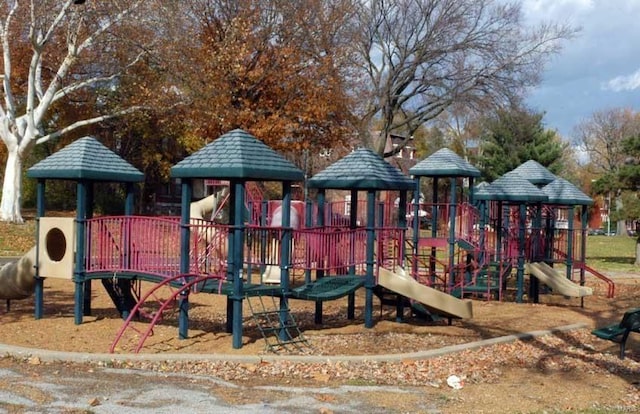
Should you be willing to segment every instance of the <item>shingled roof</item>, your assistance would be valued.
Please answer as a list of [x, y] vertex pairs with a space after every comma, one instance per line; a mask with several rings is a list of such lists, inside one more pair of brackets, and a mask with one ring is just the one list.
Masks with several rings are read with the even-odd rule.
[[414, 176], [435, 177], [479, 177], [481, 174], [479, 170], [457, 154], [448, 148], [442, 148], [418, 163], [409, 170], [409, 173]]
[[270, 181], [303, 181], [304, 173], [291, 162], [246, 131], [239, 129], [235, 129], [223, 135], [211, 143], [179, 162], [171, 168], [171, 176], [177, 178], [207, 178], [230, 179], [246, 179]]
[[512, 171], [500, 177], [487, 186], [476, 187], [476, 191], [474, 197], [479, 200], [485, 200], [508, 201], [519, 203], [540, 202], [546, 202], [548, 198], [544, 192], [519, 174]]
[[593, 204], [593, 200], [570, 182], [562, 178], [558, 178], [541, 189], [548, 197], [548, 202], [552, 204], [565, 205], [571, 206], [578, 205], [589, 205]]
[[144, 180], [144, 174], [94, 138], [88, 136], [79, 139], [39, 162], [27, 170], [27, 176], [31, 178], [54, 179], [83, 180], [118, 182], [140, 182]]
[[557, 177], [546, 168], [534, 160], [529, 160], [511, 171], [519, 174], [533, 184], [538, 185], [546, 185], [553, 182]]
[[415, 182], [384, 160], [380, 155], [369, 149], [360, 148], [334, 163], [324, 170], [313, 176], [308, 182], [310, 188], [368, 190], [411, 190], [415, 188]]

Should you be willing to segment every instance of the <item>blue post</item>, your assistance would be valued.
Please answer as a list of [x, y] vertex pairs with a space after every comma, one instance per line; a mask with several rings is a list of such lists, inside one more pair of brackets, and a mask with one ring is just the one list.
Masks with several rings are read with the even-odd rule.
[[86, 183], [81, 179], [77, 184], [77, 201], [76, 224], [76, 259], [74, 273], [75, 290], [74, 295], [74, 321], [76, 325], [82, 324], [83, 318], [84, 269], [85, 245], [84, 232], [85, 234], [85, 218], [86, 196]]
[[286, 325], [288, 308], [287, 303], [287, 296], [289, 293], [290, 280], [289, 282], [289, 272], [291, 260], [290, 253], [291, 249], [292, 233], [291, 222], [290, 218], [291, 212], [291, 182], [287, 181], [282, 183], [283, 190], [282, 211], [282, 230], [281, 253], [280, 261], [281, 289], [281, 294], [279, 306], [279, 337], [283, 340], [287, 339]]
[[[189, 266], [190, 218], [190, 206], [192, 195], [192, 184], [189, 179], [183, 178], [181, 186], [181, 222], [180, 245], [180, 273], [185, 274], [189, 272]], [[178, 321], [179, 339], [184, 339], [188, 338], [188, 333], [189, 321], [188, 317], [189, 307], [189, 298], [187, 290], [180, 293], [178, 303], [179, 310]]]
[[[93, 182], [86, 182], [86, 190], [84, 200], [85, 209], [84, 218], [84, 223], [86, 223], [86, 220], [92, 218], [93, 212], [93, 199], [94, 193]], [[84, 289], [83, 298], [83, 312], [84, 316], [91, 316], [92, 281], [89, 279], [84, 281], [83, 291]], [[86, 252], [86, 241], [83, 240], [85, 248], [85, 254]], [[83, 279], [84, 277], [84, 266], [83, 268]], [[87, 255], [83, 254], [83, 259]], [[84, 231], [82, 236], [84, 240]]]
[[[399, 242], [399, 267], [405, 272], [409, 272], [408, 268], [405, 264], [405, 253], [406, 255], [405, 237], [407, 225], [406, 220], [406, 213], [407, 195], [406, 191], [402, 190], [399, 195], [398, 224], [398, 228], [402, 230], [401, 236]], [[398, 295], [396, 306], [396, 322], [402, 322], [404, 313], [404, 300]]]
[[242, 333], [243, 329], [242, 320], [242, 307], [244, 296], [242, 274], [243, 248], [243, 236], [244, 226], [243, 222], [244, 202], [244, 190], [243, 183], [235, 181], [230, 184], [235, 186], [235, 201], [234, 205], [235, 213], [235, 218], [233, 228], [234, 235], [232, 248], [234, 257], [233, 264], [233, 293], [231, 299], [233, 303], [233, 318], [232, 323], [233, 349], [240, 349], [242, 346]]
[[375, 284], [374, 273], [374, 254], [375, 232], [375, 190], [368, 190], [367, 195], [367, 225], [366, 229], [367, 233], [366, 256], [365, 294], [365, 328], [373, 328], [373, 289]]
[[517, 280], [517, 284], [516, 303], [522, 303], [524, 290], [524, 270], [525, 248], [526, 213], [526, 205], [523, 203], [519, 205], [518, 240], [518, 257]]
[[573, 260], [574, 248], [573, 244], [574, 228], [574, 223], [575, 209], [573, 205], [569, 209], [569, 213], [567, 218], [568, 224], [567, 250], [566, 267], [566, 271], [567, 279], [571, 279], [572, 270], [573, 266]]
[[[412, 209], [413, 213], [412, 227], [413, 231], [412, 239], [413, 243], [412, 259], [412, 271], [414, 275], [418, 275], [418, 257], [419, 251], [418, 247], [420, 235], [419, 234], [420, 229], [419, 226], [419, 205], [420, 183], [420, 176], [415, 176], [414, 181], [415, 185], [414, 192]], [[402, 197], [399, 204], [402, 205]], [[406, 226], [406, 216], [405, 218], [405, 228]], [[405, 197], [406, 199], [406, 192]]]
[[451, 177], [450, 182], [451, 187], [450, 191], [449, 218], [450, 223], [449, 232], [449, 277], [448, 284], [450, 292], [453, 288], [455, 275], [455, 250], [456, 236], [455, 232], [456, 224], [456, 206], [457, 200], [456, 179]]
[[[39, 219], [45, 215], [45, 180], [38, 179], [37, 184], [37, 198], [36, 231], [36, 257], [40, 257], [39, 246]], [[35, 304], [34, 319], [41, 319], [43, 316], [44, 289], [43, 286], [44, 278], [40, 277], [38, 268], [36, 268], [35, 286], [34, 295]]]
[[[325, 189], [319, 189], [317, 197], [318, 210], [317, 213], [317, 220], [316, 224], [320, 227], [324, 227], [325, 223]], [[323, 301], [316, 301], [315, 305], [314, 324], [322, 324], [323, 308]], [[324, 269], [316, 269], [316, 281], [324, 276]]]

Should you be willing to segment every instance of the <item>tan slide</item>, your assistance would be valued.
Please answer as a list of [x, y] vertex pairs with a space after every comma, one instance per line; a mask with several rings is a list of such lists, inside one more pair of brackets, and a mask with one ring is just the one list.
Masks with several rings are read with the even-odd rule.
[[399, 273], [392, 272], [380, 266], [378, 276], [378, 284], [392, 291], [414, 300], [420, 303], [429, 310], [434, 313], [449, 317], [467, 319], [472, 318], [472, 302], [469, 300], [460, 299], [448, 294], [421, 284], [403, 272]]
[[570, 297], [580, 297], [589, 296], [593, 294], [592, 288], [578, 285], [565, 277], [567, 276], [559, 272], [544, 262], [535, 262], [526, 264], [526, 269], [529, 274], [535, 276], [538, 280], [551, 288], [554, 293]]

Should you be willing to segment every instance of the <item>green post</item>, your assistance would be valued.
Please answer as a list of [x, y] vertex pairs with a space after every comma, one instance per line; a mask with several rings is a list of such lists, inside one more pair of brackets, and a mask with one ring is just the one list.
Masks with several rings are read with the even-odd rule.
[[455, 231], [456, 227], [457, 194], [456, 187], [456, 178], [450, 178], [451, 192], [449, 210], [449, 223], [450, 221], [449, 230], [449, 281], [448, 279], [449, 292], [453, 289], [455, 273], [454, 269], [455, 263], [455, 251], [456, 235]]
[[230, 184], [235, 186], [235, 198], [234, 202], [235, 216], [234, 224], [232, 230], [234, 234], [232, 251], [234, 256], [233, 263], [233, 292], [231, 298], [233, 304], [232, 337], [233, 349], [240, 349], [242, 346], [242, 333], [243, 329], [242, 320], [242, 308], [244, 296], [244, 291], [242, 276], [243, 244], [244, 221], [243, 223], [244, 201], [244, 187], [242, 182], [235, 181]]
[[[190, 179], [182, 178], [181, 221], [180, 246], [180, 273], [185, 274], [189, 272], [190, 260], [189, 250], [190, 240], [190, 206], [192, 195], [192, 184]], [[189, 296], [187, 291], [183, 291], [179, 296], [178, 304], [179, 310], [178, 321], [179, 339], [184, 339], [188, 338], [188, 330], [189, 322], [188, 318], [189, 306]]]
[[86, 183], [83, 179], [77, 182], [77, 201], [76, 224], [76, 258], [73, 278], [75, 283], [74, 300], [74, 321], [77, 326], [83, 322], [83, 313], [84, 273], [85, 243], [84, 232], [85, 234], [85, 218], [86, 196]]
[[[37, 184], [37, 203], [36, 226], [36, 257], [40, 257], [39, 246], [39, 219], [45, 215], [45, 180], [41, 179], [38, 179]], [[43, 286], [44, 278], [40, 277], [38, 269], [36, 268], [35, 286], [34, 295], [35, 306], [34, 315], [34, 319], [41, 319], [43, 315], [44, 290]]]
[[375, 232], [375, 190], [368, 190], [367, 195], [367, 225], [366, 229], [367, 233], [366, 256], [365, 294], [365, 328], [373, 328], [373, 290], [375, 282], [374, 275], [374, 254]]
[[288, 308], [287, 301], [287, 296], [289, 293], [290, 280], [289, 282], [289, 274], [291, 259], [290, 255], [292, 236], [291, 219], [290, 221], [291, 209], [291, 182], [287, 181], [282, 183], [283, 191], [283, 198], [281, 207], [282, 217], [281, 221], [282, 229], [281, 252], [280, 262], [281, 288], [281, 294], [279, 306], [279, 337], [283, 340], [287, 340], [286, 324]]

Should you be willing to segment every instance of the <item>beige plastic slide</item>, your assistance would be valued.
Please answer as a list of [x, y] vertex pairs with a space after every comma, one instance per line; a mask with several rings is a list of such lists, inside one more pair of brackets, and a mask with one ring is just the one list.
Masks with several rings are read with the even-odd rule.
[[592, 288], [578, 285], [565, 277], [567, 276], [543, 262], [534, 262], [526, 264], [526, 269], [529, 274], [535, 276], [541, 282], [552, 288], [554, 293], [570, 297], [580, 297], [589, 296], [593, 294]]
[[25, 299], [33, 294], [36, 282], [35, 275], [36, 249], [35, 245], [29, 252], [16, 261], [7, 263], [0, 268], [0, 299], [13, 300]]
[[460, 299], [448, 294], [421, 284], [403, 272], [400, 273], [392, 272], [384, 268], [380, 267], [378, 277], [378, 284], [392, 291], [400, 294], [421, 303], [426, 308], [435, 313], [455, 318], [467, 319], [472, 318], [472, 302], [469, 300]]

